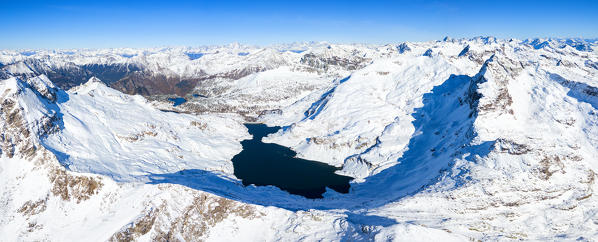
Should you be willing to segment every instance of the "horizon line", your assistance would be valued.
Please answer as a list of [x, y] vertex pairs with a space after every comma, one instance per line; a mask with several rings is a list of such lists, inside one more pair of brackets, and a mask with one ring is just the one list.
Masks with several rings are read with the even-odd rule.
[[236, 45], [243, 47], [266, 48], [270, 48], [282, 45], [311, 44], [322, 44], [345, 45], [364, 45], [381, 46], [404, 43], [417, 43], [436, 42], [452, 40], [457, 41], [470, 41], [479, 38], [493, 38], [497, 40], [517, 40], [521, 42], [531, 40], [556, 40], [560, 41], [573, 40], [589, 42], [594, 42], [598, 41], [598, 36], [594, 37], [542, 37], [520, 38], [503, 38], [490, 35], [479, 35], [479, 36], [455, 38], [449, 36], [439, 39], [435, 39], [423, 41], [401, 41], [381, 43], [356, 42], [337, 42], [325, 40], [315, 41], [316, 40], [273, 43], [267, 44], [252, 44], [235, 41], [226, 43], [218, 44], [183, 45], [160, 45], [149, 47], [107, 47], [57, 48], [0, 48], [0, 51], [58, 51], [81, 50], [103, 50], [112, 49], [110, 50], [122, 49], [145, 50], [150, 49], [181, 48], [215, 48]]

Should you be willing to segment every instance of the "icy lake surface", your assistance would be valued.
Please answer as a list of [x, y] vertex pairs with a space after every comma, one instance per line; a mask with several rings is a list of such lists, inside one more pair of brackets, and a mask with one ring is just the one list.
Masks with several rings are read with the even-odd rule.
[[321, 198], [327, 187], [342, 193], [347, 193], [350, 187], [349, 182], [352, 178], [336, 174], [335, 173], [339, 168], [320, 162], [295, 158], [296, 152], [286, 147], [280, 145], [269, 143], [263, 143], [261, 139], [269, 134], [279, 131], [280, 127], [269, 127], [263, 124], [244, 124], [249, 129], [249, 133], [253, 135], [253, 139], [241, 141], [244, 150], [232, 159], [234, 167], [234, 174], [237, 178], [241, 179], [244, 185], [248, 185], [253, 184], [259, 186], [273, 185], [292, 194], [296, 194], [309, 198]]

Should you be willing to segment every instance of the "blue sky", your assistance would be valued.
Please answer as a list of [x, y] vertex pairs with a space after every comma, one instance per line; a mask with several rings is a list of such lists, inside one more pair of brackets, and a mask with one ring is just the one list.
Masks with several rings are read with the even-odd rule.
[[445, 36], [458, 37], [468, 37], [490, 35], [503, 38], [560, 37], [598, 38], [598, 1], [506, 1], [425, 1], [421, 0], [405, 1], [314, 1], [310, 0], [296, 1], [174, 1], [135, 0], [127, 1], [54, 1], [0, 0], [0, 16], [2, 20], [0, 42], [0, 49], [55, 48], [155, 47], [162, 46], [190, 46], [224, 44], [233, 42], [262, 45], [300, 41], [327, 41], [335, 43], [395, 43], [403, 41], [420, 41], [440, 39]]

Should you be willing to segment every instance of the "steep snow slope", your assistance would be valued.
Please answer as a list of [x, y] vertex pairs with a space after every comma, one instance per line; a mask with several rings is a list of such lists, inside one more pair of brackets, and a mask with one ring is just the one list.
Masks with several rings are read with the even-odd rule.
[[[378, 61], [354, 73], [322, 96], [320, 100], [310, 107], [305, 116], [300, 121], [293, 124], [287, 131], [278, 133], [283, 135], [284, 140], [271, 137], [269, 140], [295, 148], [301, 156], [310, 159], [317, 159], [338, 166], [342, 166], [346, 158], [355, 154], [359, 154], [375, 146], [381, 133], [394, 132], [390, 141], [396, 144], [386, 149], [396, 152], [406, 145], [413, 131], [408, 129], [400, 130], [393, 130], [394, 125], [408, 127], [412, 121], [411, 114], [415, 106], [420, 105], [417, 101], [436, 84], [442, 83], [452, 74], [459, 74], [463, 71], [441, 58], [417, 57], [402, 57], [394, 59]], [[371, 171], [366, 167], [356, 167], [358, 164], [347, 164], [347, 168], [351, 167], [358, 170], [345, 172], [354, 176], [363, 177], [369, 176]], [[381, 154], [381, 150], [376, 152], [381, 156], [374, 164], [367, 165], [372, 169], [377, 168], [379, 162], [386, 162], [397, 159], [401, 154]]]
[[[0, 232], [29, 240], [129, 239], [146, 240], [175, 239], [326, 240], [427, 240], [510, 239], [548, 240], [557, 238], [589, 240], [598, 236], [595, 188], [598, 151], [598, 59], [596, 43], [570, 40], [499, 40], [492, 37], [379, 46], [310, 44], [261, 49], [239, 46], [196, 49], [134, 50], [76, 51], [80, 63], [105, 63], [122, 51], [138, 55], [125, 59], [146, 58], [155, 72], [199, 73], [203, 65], [219, 71], [246, 69], [250, 62], [229, 68], [228, 61], [246, 58], [263, 68], [238, 76], [219, 76], [193, 88], [204, 95], [170, 110], [204, 113], [197, 105], [217, 106], [200, 116], [160, 111], [155, 108], [167, 109], [164, 103], [122, 94], [94, 80], [64, 92], [43, 76], [33, 77], [36, 72], [2, 81], [2, 158], [0, 167], [3, 205]], [[297, 151], [300, 156], [342, 167], [341, 173], [357, 177], [347, 195], [328, 191], [320, 201], [287, 194], [274, 187], [243, 187], [232, 174], [230, 159], [240, 149], [239, 140], [249, 137], [237, 112], [272, 125], [284, 126], [280, 132], [263, 139], [285, 145]], [[2, 60], [38, 59], [4, 51]], [[219, 50], [190, 61], [180, 57], [187, 52], [206, 53]], [[69, 55], [59, 54], [47, 60], [59, 64]], [[202, 60], [206, 63], [196, 66], [183, 64]], [[217, 109], [229, 105], [236, 109]], [[73, 171], [102, 174], [78, 174]]]
[[61, 132], [49, 136], [41, 142], [52, 151], [64, 157], [59, 157], [68, 168], [75, 171], [95, 173], [110, 176], [118, 181], [135, 179], [133, 177], [155, 173], [168, 173], [186, 169], [199, 169], [211, 171], [220, 171], [231, 174], [233, 170], [229, 160], [241, 150], [240, 140], [247, 138], [246, 131], [238, 122], [230, 118], [214, 116], [194, 116], [156, 110], [142, 96], [129, 96], [107, 87], [99, 80], [92, 78], [86, 83], [70, 90], [59, 97], [57, 106], [61, 114]]

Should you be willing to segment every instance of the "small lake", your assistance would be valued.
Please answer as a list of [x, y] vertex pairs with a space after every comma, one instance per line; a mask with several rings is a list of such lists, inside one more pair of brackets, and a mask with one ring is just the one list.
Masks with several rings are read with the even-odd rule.
[[292, 194], [296, 194], [309, 198], [322, 198], [326, 187], [328, 187], [340, 193], [347, 193], [350, 187], [349, 183], [353, 178], [336, 174], [334, 172], [341, 169], [321, 162], [295, 158], [296, 152], [288, 148], [280, 145], [268, 143], [264, 143], [260, 140], [269, 134], [277, 132], [281, 127], [269, 127], [263, 124], [244, 124], [249, 129], [249, 133], [253, 135], [253, 139], [242, 141], [243, 150], [232, 159], [234, 167], [234, 175], [241, 180], [245, 186], [252, 184], [259, 186], [273, 185]]
[[177, 106], [182, 104], [186, 102], [186, 99], [179, 97], [175, 98], [168, 98], [168, 100], [173, 102], [174, 103], [173, 106]]

